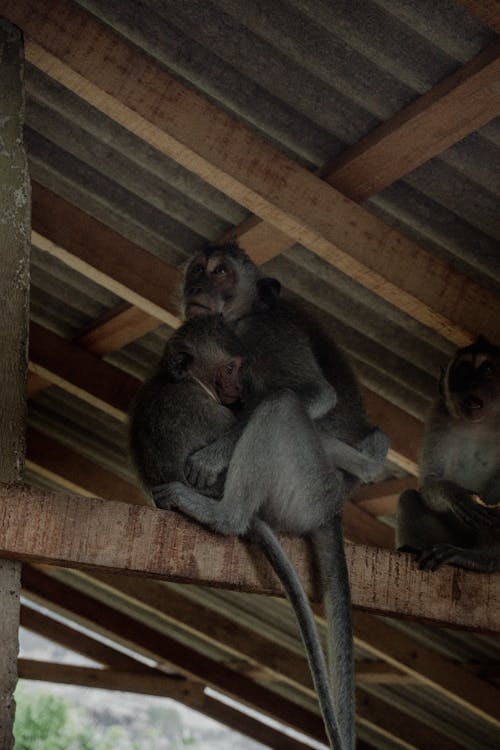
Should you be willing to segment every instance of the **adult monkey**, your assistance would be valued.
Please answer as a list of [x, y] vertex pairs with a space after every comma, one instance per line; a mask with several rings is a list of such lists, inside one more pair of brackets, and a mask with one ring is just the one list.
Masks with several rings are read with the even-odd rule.
[[397, 549], [415, 553], [421, 568], [433, 570], [446, 563], [484, 572], [500, 572], [500, 349], [480, 336], [474, 344], [458, 350], [442, 375], [439, 395], [426, 426], [421, 464], [421, 484], [419, 491], [407, 490], [399, 498], [397, 513]]
[[[368, 421], [356, 380], [348, 364], [329, 337], [313, 325], [301, 310], [279, 299], [279, 282], [263, 278], [255, 265], [235, 243], [220, 246], [210, 246], [193, 258], [186, 271], [183, 293], [185, 318], [219, 312], [239, 336], [253, 368], [255, 384], [254, 405], [262, 407], [252, 424], [265, 412], [262, 423], [267, 435], [269, 420], [274, 426], [273, 438], [276, 442], [288, 439], [294, 429], [299, 439], [289, 446], [290, 460], [297, 453], [301, 434], [308, 435], [307, 444], [319, 455], [323, 455], [330, 439], [338, 449], [339, 440], [370, 455], [381, 468], [389, 446], [381, 431], [373, 431]], [[353, 657], [350, 595], [343, 543], [341, 515], [345, 500], [357, 481], [355, 476], [335, 469], [341, 459], [336, 459], [331, 471], [328, 503], [315, 508], [307, 507], [308, 494], [315, 479], [307, 474], [307, 464], [302, 466], [305, 493], [297, 503], [295, 525], [289, 524], [282, 530], [311, 535], [321, 575], [329, 633], [328, 646], [331, 677], [344, 748], [350, 750], [354, 745], [354, 712]], [[241, 427], [228, 432], [222, 439], [192, 455], [186, 467], [186, 477], [201, 492], [206, 492], [227, 468], [242, 431]], [[244, 444], [240, 441], [232, 466], [236, 476], [238, 472], [237, 461], [244, 462], [252, 458], [258, 464], [269, 461], [268, 450], [256, 432], [252, 431], [253, 441], [243, 429]], [[184, 488], [178, 488], [183, 501], [182, 509], [215, 527], [214, 508]], [[336, 408], [324, 407], [318, 396], [318, 382], [325, 379], [333, 386], [337, 395]], [[240, 534], [246, 522], [245, 509], [238, 503], [240, 528], [229, 527], [224, 518], [218, 529]], [[279, 472], [275, 471], [263, 491], [271, 492]], [[282, 468], [285, 479], [294, 463], [285, 460]], [[304, 361], [313, 371], [308, 379], [304, 374]], [[244, 497], [251, 497], [252, 487], [248, 487]], [[300, 462], [300, 450], [296, 459]]]

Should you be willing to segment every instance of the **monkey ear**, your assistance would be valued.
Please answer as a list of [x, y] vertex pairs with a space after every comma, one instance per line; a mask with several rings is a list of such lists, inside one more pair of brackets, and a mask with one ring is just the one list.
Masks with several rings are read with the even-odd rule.
[[257, 280], [258, 303], [259, 309], [272, 309], [279, 298], [281, 290], [281, 284], [277, 279], [270, 277], [264, 277]]
[[165, 367], [169, 375], [173, 382], [179, 382], [188, 377], [190, 371], [190, 367], [193, 361], [193, 356], [185, 351], [179, 351], [181, 352], [171, 353], [165, 361]]

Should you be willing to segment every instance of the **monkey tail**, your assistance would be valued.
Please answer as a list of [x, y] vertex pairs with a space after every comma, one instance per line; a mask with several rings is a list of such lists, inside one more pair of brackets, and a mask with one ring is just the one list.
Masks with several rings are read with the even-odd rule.
[[355, 716], [354, 667], [351, 596], [343, 540], [342, 518], [339, 514], [329, 523], [313, 533], [314, 547], [321, 576], [328, 636], [327, 647], [329, 670], [335, 705], [345, 750], [352, 750], [355, 745]]
[[250, 532], [251, 538], [258, 543], [281, 582], [296, 615], [307, 656], [314, 685], [318, 697], [330, 747], [336, 750], [345, 750], [340, 734], [339, 723], [335, 714], [332, 695], [326, 662], [309, 601], [301, 585], [296, 572], [284, 551], [280, 543], [267, 523], [256, 516], [253, 520]]

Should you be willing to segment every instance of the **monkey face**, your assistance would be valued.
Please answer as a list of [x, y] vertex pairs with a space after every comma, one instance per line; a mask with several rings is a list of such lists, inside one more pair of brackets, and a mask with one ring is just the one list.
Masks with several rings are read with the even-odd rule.
[[488, 351], [480, 351], [472, 347], [464, 350], [458, 354], [447, 373], [447, 400], [450, 411], [460, 418], [470, 422], [481, 422], [486, 420], [496, 422], [500, 417], [500, 351], [489, 345]]
[[184, 318], [188, 319], [192, 317], [220, 313], [226, 321], [233, 322], [248, 314], [252, 309], [259, 295], [257, 289], [258, 272], [256, 266], [239, 248], [235, 243], [217, 247], [213, 246], [206, 249], [192, 260], [186, 270], [183, 291]]

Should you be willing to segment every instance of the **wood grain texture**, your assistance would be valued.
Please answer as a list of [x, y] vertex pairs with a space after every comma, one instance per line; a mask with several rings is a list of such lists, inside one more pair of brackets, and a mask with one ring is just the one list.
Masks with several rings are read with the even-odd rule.
[[[187, 583], [191, 582], [270, 595], [281, 595], [281, 588], [258, 550], [237, 538], [216, 536], [177, 514], [113, 502], [37, 490], [32, 488], [3, 486], [0, 490], [0, 556], [67, 566], [136, 574]], [[349, 543], [346, 548], [354, 606], [375, 612], [455, 625], [484, 632], [500, 632], [500, 576], [480, 574], [448, 567], [433, 573], [419, 571], [410, 556]], [[282, 537], [282, 542], [310, 596], [317, 601], [319, 593], [316, 586], [309, 547], [304, 540]]]
[[150, 59], [142, 55], [66, 0], [54, 0], [48, 11], [33, 0], [4, 0], [3, 12], [25, 30], [28, 37], [27, 52], [30, 62], [147, 142], [288, 235], [405, 312], [459, 345], [469, 343], [474, 333], [480, 331], [496, 340], [500, 300], [439, 260], [313, 175], [208, 102], [180, 84]]
[[[0, 480], [4, 482], [20, 482], [24, 465], [25, 384], [27, 365], [27, 354], [26, 350], [28, 315], [30, 210], [29, 205], [29, 184], [26, 157], [23, 144], [24, 95], [23, 84], [24, 74], [23, 41], [20, 32], [4, 19], [0, 18], [0, 291]], [[20, 596], [20, 564], [4, 559], [0, 564], [0, 748], [8, 750], [13, 746], [12, 731], [15, 711], [14, 690], [16, 685]]]

